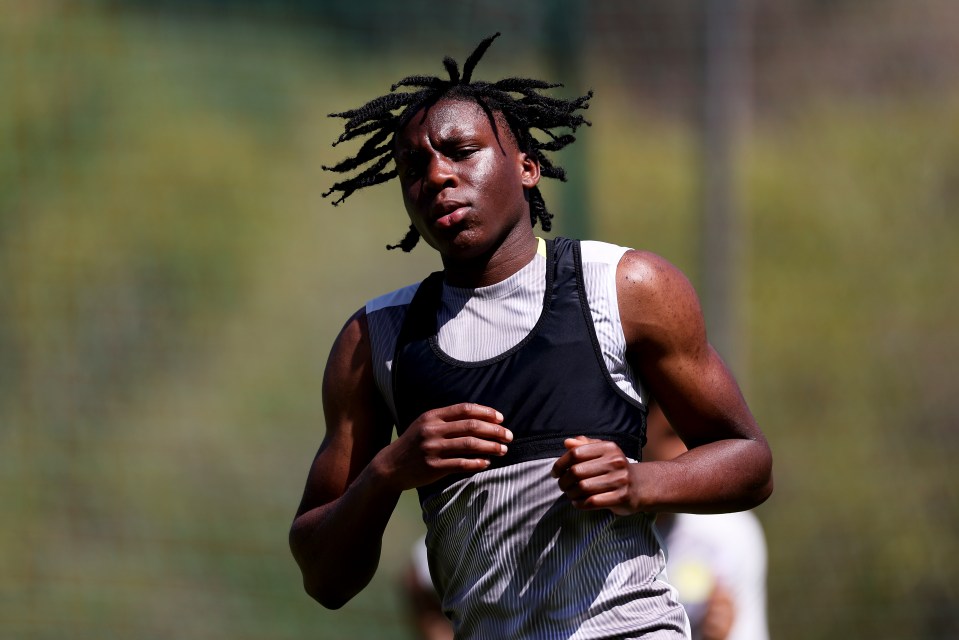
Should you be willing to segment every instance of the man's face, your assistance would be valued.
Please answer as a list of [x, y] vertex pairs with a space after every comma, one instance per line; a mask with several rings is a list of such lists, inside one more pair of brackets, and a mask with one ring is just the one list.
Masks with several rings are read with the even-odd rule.
[[494, 252], [511, 233], [521, 230], [529, 234], [531, 224], [526, 190], [535, 186], [539, 179], [539, 168], [534, 159], [520, 151], [505, 122], [498, 125], [498, 138], [487, 116], [477, 104], [469, 100], [444, 99], [425, 112], [416, 113], [404, 128], [396, 133], [394, 152], [405, 205], [411, 220], [425, 241], [440, 252], [445, 260], [467, 260]]

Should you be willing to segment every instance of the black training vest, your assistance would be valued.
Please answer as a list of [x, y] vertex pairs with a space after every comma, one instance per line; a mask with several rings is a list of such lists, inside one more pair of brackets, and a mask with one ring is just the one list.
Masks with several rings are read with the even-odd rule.
[[[542, 313], [534, 328], [520, 343], [495, 358], [479, 362], [460, 362], [441, 351], [437, 339], [437, 313], [441, 301], [443, 272], [435, 272], [422, 282], [409, 306], [398, 339], [392, 367], [393, 396], [398, 418], [397, 431], [401, 435], [418, 416], [429, 410], [469, 401], [495, 408], [504, 415], [504, 425], [515, 434], [505, 456], [493, 458], [490, 469], [528, 460], [561, 456], [565, 451], [563, 439], [579, 435], [616, 442], [627, 456], [639, 460], [645, 440], [646, 409], [615, 386], [609, 374], [599, 346], [585, 292], [579, 241], [563, 238], [547, 241], [546, 290]], [[419, 490], [421, 501], [465, 476], [457, 473]]]

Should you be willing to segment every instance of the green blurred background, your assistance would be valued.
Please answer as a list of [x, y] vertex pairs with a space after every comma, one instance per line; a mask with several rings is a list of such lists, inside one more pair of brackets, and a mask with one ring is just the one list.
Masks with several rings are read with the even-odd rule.
[[[324, 433], [319, 388], [328, 348], [344, 319], [370, 297], [421, 278], [438, 263], [424, 246], [408, 255], [383, 250], [407, 228], [395, 184], [373, 188], [335, 209], [320, 197], [333, 179], [320, 168], [351, 152], [330, 146], [340, 125], [325, 114], [357, 105], [409, 73], [440, 73], [443, 54], [462, 60], [485, 34], [504, 31], [479, 68], [479, 78], [519, 75], [572, 78], [568, 91], [596, 90], [570, 184], [545, 189], [560, 233], [576, 233], [664, 254], [702, 284], [702, 9], [693, 1], [514, 2], [206, 1], [103, 2], [4, 0], [0, 21], [0, 637], [14, 639], [298, 639], [409, 638], [396, 583], [421, 525], [413, 496], [405, 496], [391, 524], [379, 572], [368, 589], [340, 611], [328, 613], [305, 596], [285, 539], [309, 463]], [[775, 639], [959, 637], [959, 483], [952, 464], [959, 449], [957, 378], [959, 355], [959, 217], [959, 5], [951, 0], [787, 0], [747, 7], [737, 46], [749, 54], [740, 85], [732, 185], [739, 218], [735, 315], [740, 337], [734, 362], [747, 395], [774, 448], [777, 489], [758, 512], [768, 535], [770, 628]]]

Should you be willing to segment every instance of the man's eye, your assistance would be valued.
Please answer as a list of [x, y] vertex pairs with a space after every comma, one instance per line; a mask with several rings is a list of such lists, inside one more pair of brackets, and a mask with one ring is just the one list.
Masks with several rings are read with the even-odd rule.
[[414, 179], [421, 175], [422, 171], [421, 167], [417, 165], [409, 165], [401, 169], [400, 175], [407, 179]]
[[450, 157], [456, 160], [462, 160], [467, 158], [474, 154], [478, 150], [475, 148], [469, 147], [471, 148], [464, 148], [455, 150], [450, 153]]

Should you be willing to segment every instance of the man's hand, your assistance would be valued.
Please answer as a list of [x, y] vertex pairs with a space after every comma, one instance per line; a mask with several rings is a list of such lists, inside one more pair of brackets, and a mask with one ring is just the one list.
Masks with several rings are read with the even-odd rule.
[[373, 463], [397, 490], [411, 489], [429, 484], [449, 474], [479, 471], [490, 466], [492, 457], [504, 455], [513, 437], [512, 433], [502, 425], [503, 415], [493, 408], [472, 403], [462, 403], [425, 412], [410, 425], [398, 439], [379, 452]]
[[596, 509], [608, 509], [618, 515], [627, 515], [637, 512], [633, 500], [634, 466], [616, 443], [579, 436], [563, 441], [568, 451], [557, 460], [552, 469], [552, 476], [558, 478], [560, 488], [576, 508], [585, 510]]

